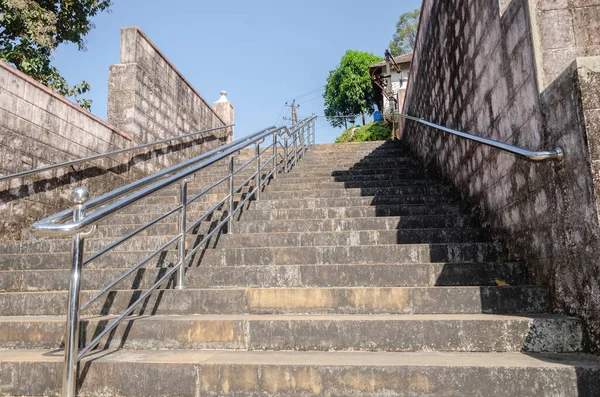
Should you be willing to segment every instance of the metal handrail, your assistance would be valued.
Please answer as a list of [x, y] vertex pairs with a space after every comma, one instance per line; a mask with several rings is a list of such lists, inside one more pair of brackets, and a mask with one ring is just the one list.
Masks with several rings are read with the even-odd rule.
[[46, 166], [9, 175], [5, 176], [0, 176], [0, 182], [17, 178], [31, 175], [78, 164], [92, 161], [107, 157], [132, 151], [172, 141], [184, 139], [193, 136], [205, 133], [233, 127], [234, 123], [230, 125], [208, 129], [187, 134], [164, 139], [150, 143], [144, 144], [129, 148], [122, 149], [106, 153], [100, 154], [56, 164]]
[[557, 146], [554, 150], [546, 151], [531, 151], [490, 139], [484, 138], [446, 127], [415, 117], [399, 113], [396, 113], [396, 115], [446, 132], [464, 138], [504, 151], [529, 160], [534, 162], [553, 161], [562, 162], [565, 156], [564, 148]]
[[[44, 236], [73, 236], [73, 245], [65, 340], [65, 354], [62, 395], [66, 397], [75, 397], [77, 364], [89, 353], [151, 294], [174, 275], [176, 275], [176, 286], [181, 289], [184, 285], [184, 267], [215, 233], [227, 225], [227, 233], [231, 234], [234, 217], [252, 197], [259, 201], [261, 190], [270, 178], [276, 178], [279, 172], [288, 172], [315, 141], [315, 115], [291, 127], [269, 127], [249, 136], [230, 143], [91, 200], [85, 188], [75, 188], [72, 197], [75, 204], [73, 209], [61, 212], [34, 223], [33, 234]], [[179, 214], [178, 233], [106, 285], [86, 302], [80, 305], [82, 267], [97, 259], [161, 221], [177, 213]], [[86, 345], [80, 348], [79, 334], [80, 312], [93, 304], [135, 272], [167, 250], [172, 250], [177, 243], [177, 262], [147, 289], [119, 315], [111, 321]], [[179, 202], [172, 208], [84, 259], [84, 240], [92, 234], [99, 222], [103, 221], [145, 198], [175, 184], [179, 184]], [[197, 173], [224, 159], [229, 159], [229, 173], [212, 184], [188, 200], [188, 184]], [[187, 225], [187, 207], [225, 181], [229, 181], [229, 194], [215, 204], [201, 216]], [[194, 231], [197, 225], [224, 206], [228, 206], [227, 214], [203, 236], [202, 240], [190, 249], [186, 248], [186, 237]], [[234, 159], [241, 150], [254, 145], [254, 156], [236, 170], [234, 166]], [[248, 166], [253, 172], [238, 188], [234, 190], [234, 175]], [[254, 181], [253, 188], [235, 204], [234, 197], [240, 189]], [[271, 137], [272, 143], [261, 146], [266, 139]], [[281, 162], [279, 149], [282, 145], [284, 154]], [[260, 158], [271, 149], [273, 154]], [[263, 171], [268, 170], [263, 178]]]
[[[214, 149], [199, 156], [175, 165], [155, 174], [150, 175], [134, 182], [97, 197], [86, 202], [85, 207], [87, 211], [92, 210], [151, 184], [152, 183], [169, 175], [172, 175], [199, 162], [222, 152], [232, 147], [241, 145], [243, 142], [247, 142], [268, 131], [276, 130], [276, 126], [271, 126], [255, 133]], [[72, 210], [65, 210], [46, 218], [40, 222], [51, 223], [60, 223], [72, 219]], [[289, 128], [284, 126], [279, 129], [283, 128], [289, 134]], [[36, 222], [33, 226], [34, 230], [39, 222]], [[303, 125], [299, 124], [299, 127]]]

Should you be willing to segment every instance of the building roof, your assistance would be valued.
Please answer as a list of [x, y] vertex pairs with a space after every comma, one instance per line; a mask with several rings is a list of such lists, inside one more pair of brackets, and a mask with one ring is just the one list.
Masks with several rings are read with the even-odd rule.
[[[413, 55], [412, 51], [411, 53], [404, 54], [397, 56], [393, 58], [396, 63], [399, 64], [408, 63], [412, 62]], [[382, 67], [386, 65], [386, 61], [385, 60], [378, 63], [372, 65], [368, 68], [375, 68]]]

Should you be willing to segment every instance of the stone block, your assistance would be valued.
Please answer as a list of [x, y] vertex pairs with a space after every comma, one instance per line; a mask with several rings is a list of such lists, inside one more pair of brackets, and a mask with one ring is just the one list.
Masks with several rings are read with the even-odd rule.
[[560, 10], [567, 9], [569, 6], [569, 0], [537, 0], [536, 4], [536, 8], [539, 10], [545, 11], [554, 10]]
[[573, 23], [574, 23], [572, 15], [569, 10], [559, 10], [555, 11], [548, 11], [538, 16], [540, 35], [541, 45], [546, 49], [556, 49], [570, 47], [575, 44], [575, 37]]
[[600, 45], [600, 36], [598, 33], [600, 30], [600, 3], [595, 6], [591, 6], [579, 8], [575, 8], [572, 10], [573, 20], [574, 39], [575, 43], [578, 47], [591, 46], [596, 46]]
[[121, 37], [120, 44], [121, 42], [120, 53], [120, 64], [136, 63], [137, 59], [137, 51], [138, 29], [134, 27], [121, 28]]
[[600, 85], [600, 57], [587, 57], [583, 58], [579, 58], [576, 60], [579, 85], [582, 103], [584, 109], [596, 109], [600, 108], [600, 91], [597, 89]]

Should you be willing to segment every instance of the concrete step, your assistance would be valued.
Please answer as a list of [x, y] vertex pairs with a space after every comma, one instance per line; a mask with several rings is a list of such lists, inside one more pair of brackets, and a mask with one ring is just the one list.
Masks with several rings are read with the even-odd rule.
[[[171, 289], [160, 290], [150, 297], [135, 313], [141, 315], [248, 314], [375, 314], [409, 314], [546, 313], [549, 308], [548, 291], [546, 287], [528, 286], [498, 287], [494, 286], [466, 287], [340, 287], [314, 288], [310, 287], [290, 288], [246, 288], [174, 289], [171, 283]], [[28, 316], [65, 315], [67, 307], [67, 291], [46, 291], [42, 292], [22, 292], [0, 293], [0, 316]], [[84, 311], [88, 315], [121, 314], [144, 290], [116, 289]], [[82, 294], [82, 303], [87, 301], [96, 291], [85, 290]], [[19, 333], [5, 332], [13, 337], [19, 337]], [[0, 335], [4, 333], [0, 328]]]
[[373, 162], [378, 162], [382, 163], [386, 162], [391, 163], [415, 163], [417, 160], [411, 156], [404, 155], [399, 153], [381, 153], [377, 155], [360, 155], [355, 154], [331, 155], [326, 156], [310, 154], [307, 153], [303, 159], [303, 163], [351, 163], [351, 162], [363, 164]]
[[401, 174], [422, 174], [423, 170], [419, 166], [413, 165], [403, 165], [388, 167], [377, 164], [372, 166], [356, 167], [348, 166], [344, 167], [332, 165], [328, 166], [324, 165], [318, 166], [320, 165], [313, 166], [307, 163], [303, 163], [302, 165], [291, 170], [288, 174], [293, 177], [297, 177], [301, 175], [306, 176], [304, 177], [313, 175], [318, 176], [334, 176], [384, 174], [390, 174], [394, 175]]
[[277, 200], [271, 199], [262, 199], [254, 202], [254, 208], [263, 210], [266, 209], [284, 209], [295, 208], [299, 209], [314, 208], [348, 207], [367, 206], [380, 207], [394, 205], [413, 205], [436, 204], [458, 204], [456, 197], [436, 196], [418, 196], [403, 195], [401, 196], [387, 196], [365, 197], [329, 198], [309, 198], [305, 199], [297, 198], [292, 200], [282, 199]]
[[411, 180], [420, 179], [426, 179], [437, 180], [430, 177], [427, 173], [423, 172], [424, 173], [404, 174], [396, 174], [389, 175], [385, 174], [367, 175], [328, 176], [318, 177], [304, 177], [300, 175], [290, 174], [284, 174], [279, 176], [276, 183], [272, 184], [275, 186], [286, 184], [311, 183], [351, 182], [372, 181], [378, 180], [387, 181], [402, 181], [407, 179]]
[[326, 158], [305, 158], [300, 162], [298, 164], [298, 170], [304, 170], [308, 168], [318, 167], [344, 169], [353, 168], [367, 168], [371, 167], [380, 168], [415, 167], [419, 164], [415, 159], [408, 157], [400, 157], [390, 156], [388, 157], [380, 157], [364, 158], [360, 159], [356, 158], [332, 159]]
[[[282, 209], [250, 209], [244, 212], [243, 221], [258, 220], [279, 220], [302, 219], [314, 219], [353, 218], [373, 217], [435, 215], [456, 215], [461, 213], [461, 209], [456, 205], [436, 204], [438, 205], [393, 205], [341, 207], [330, 207], [295, 209], [296, 208]], [[256, 207], [262, 206], [257, 203]]]
[[301, 191], [277, 191], [267, 190], [262, 198], [269, 200], [287, 199], [322, 198], [362, 197], [367, 196], [376, 197], [387, 196], [418, 195], [422, 196], [435, 195], [445, 195], [452, 194], [452, 189], [447, 186], [436, 186], [411, 186], [389, 187], [358, 188], [356, 189], [322, 189]]
[[[27, 254], [45, 254], [66, 253], [71, 252], [72, 246], [72, 239], [66, 238], [61, 239], [41, 240], [36, 240], [17, 243], [4, 244], [2, 255]], [[117, 252], [126, 252], [130, 251], [143, 252], [150, 252], [165, 244], [176, 236], [178, 233], [169, 234], [165, 234], [154, 236], [135, 236], [115, 247], [110, 251]], [[112, 238], [106, 238], [94, 236], [86, 239], [84, 247], [85, 257], [103, 249], [114, 243], [118, 239]], [[188, 249], [193, 247], [204, 238], [204, 234], [196, 235], [191, 234], [186, 237]]]
[[[499, 244], [486, 242], [476, 243], [451, 243], [361, 246], [326, 246], [204, 249], [197, 253], [191, 261], [195, 267], [200, 261], [203, 266], [252, 266], [256, 265], [353, 264], [435, 263], [446, 262], [496, 262], [503, 261], [505, 257], [503, 250]], [[7, 255], [0, 255], [0, 270], [69, 269], [72, 262], [70, 251], [62, 253], [34, 253]], [[86, 268], [108, 268], [132, 266], [150, 255], [155, 250], [149, 248], [141, 251], [121, 251], [109, 252], [87, 264]], [[146, 267], [165, 267], [178, 262], [178, 253], [174, 246], [148, 262]]]
[[[102, 221], [99, 225], [143, 225], [165, 214], [163, 213], [149, 213], [122, 214], [116, 214]], [[198, 219], [206, 213], [206, 211], [188, 211], [188, 221], [189, 221]], [[163, 220], [162, 223], [177, 223], [180, 215], [178, 212], [172, 214]], [[210, 217], [204, 222], [213, 222], [219, 219], [224, 215], [220, 212], [218, 212], [215, 217]], [[197, 210], [197, 208], [192, 209]]]
[[[115, 224], [107, 223], [98, 225], [97, 229], [93, 236], [95, 238], [111, 238], [116, 239], [122, 237], [144, 225], [146, 223], [127, 223], [137, 221], [149, 221], [172, 209], [174, 204], [153, 204], [137, 210], [125, 211], [121, 214], [114, 216], [122, 216], [121, 223]], [[156, 236], [167, 235], [172, 236], [180, 232], [178, 224], [179, 214], [174, 214], [168, 218], [152, 226], [139, 234], [139, 236]], [[202, 222], [200, 227], [193, 232], [200, 235], [210, 229], [210, 225], [214, 225], [217, 219], [221, 220], [227, 213], [227, 206], [225, 205], [206, 220]], [[194, 222], [207, 212], [215, 203], [207, 203], [208, 209], [194, 208], [188, 213], [188, 225]], [[33, 240], [38, 241], [47, 238], [38, 238], [34, 236], [28, 235], [26, 240]], [[254, 204], [251, 198], [243, 208], [248, 208]], [[235, 220], [238, 220], [246, 210], [236, 213]], [[47, 240], [53, 240], [51, 237]]]
[[269, 187], [269, 192], [282, 191], [288, 191], [303, 190], [301, 191], [312, 190], [349, 189], [363, 189], [388, 187], [421, 186], [431, 186], [435, 187], [448, 186], [436, 181], [425, 179], [403, 179], [405, 180], [380, 181], [382, 180], [349, 182], [333, 182], [325, 183], [321, 182], [317, 183], [312, 182], [308, 182], [293, 184], [275, 184]]
[[[220, 247], [242, 248], [247, 247], [268, 247], [333, 246], [409, 244], [464, 242], [484, 242], [490, 239], [487, 231], [482, 228], [425, 228], [423, 229], [370, 230], [360, 230], [305, 232], [247, 233], [223, 235], [218, 238]], [[66, 253], [70, 252], [72, 247], [72, 238], [61, 238], [59, 239], [43, 239], [20, 242], [11, 242], [4, 244], [1, 256], [21, 254], [43, 254]], [[113, 248], [112, 252], [143, 251], [152, 251], [174, 238], [179, 233], [176, 226], [171, 234], [135, 236]], [[105, 248], [114, 243], [118, 239], [94, 236], [85, 240], [85, 253], [89, 255]], [[204, 233], [198, 234], [189, 234], [186, 239], [188, 248], [194, 248], [204, 237]], [[216, 225], [218, 220], [211, 221]], [[209, 230], [209, 226], [203, 228]]]
[[347, 218], [317, 219], [299, 219], [264, 221], [243, 220], [233, 223], [233, 234], [246, 233], [266, 233], [289, 232], [317, 232], [340, 231], [381, 230], [388, 230], [438, 228], [463, 228], [477, 227], [477, 222], [471, 215], [425, 215], [421, 216], [402, 216]]
[[[82, 376], [79, 394], [85, 396], [109, 395], [170, 397], [175, 396], [189, 397], [200, 396], [212, 397], [228, 395], [243, 397], [340, 396], [372, 397], [377, 396], [409, 397], [420, 396], [536, 396], [595, 397], [600, 387], [600, 357], [573, 353], [458, 353], [430, 352], [408, 353], [376, 352], [271, 352], [179, 350], [152, 351], [122, 350], [106, 350], [85, 358], [80, 367], [87, 369]], [[0, 350], [0, 393], [4, 395], [33, 395], [56, 396], [60, 395], [63, 351], [25, 350]]]
[[302, 169], [296, 168], [287, 174], [290, 178], [303, 177], [343, 177], [357, 175], [379, 175], [383, 174], [388, 175], [423, 175], [423, 169], [419, 167], [409, 167], [403, 168], [395, 167], [393, 168], [375, 168], [349, 169], [341, 170], [312, 168], [314, 169]]
[[504, 255], [503, 248], [495, 243], [447, 243], [443, 244], [385, 245], [371, 246], [289, 247], [241, 248], [213, 249], [206, 250], [202, 256], [202, 263], [208, 265], [221, 265], [225, 266], [240, 265], [250, 266], [255, 265], [322, 264], [352, 264], [399, 263], [460, 262], [487, 262], [500, 261]]
[[[180, 191], [179, 187], [175, 186], [174, 187], [165, 189], [160, 191], [153, 194], [153, 197], [157, 197], [172, 196], [179, 198]], [[213, 188], [207, 195], [221, 195], [221, 198], [228, 194], [229, 190], [226, 181], [223, 184]], [[195, 185], [197, 186], [188, 186], [188, 198], [191, 198], [195, 195], [199, 194], [208, 187], [208, 185], [204, 186]], [[255, 186], [253, 181], [251, 181], [243, 188], [242, 192], [246, 193], [252, 190]], [[235, 187], [237, 188], [239, 184], [243, 183], [243, 179], [238, 180], [240, 181], [235, 180]]]
[[[581, 352], [583, 342], [582, 324], [578, 319], [557, 315], [526, 315], [519, 316], [480, 314], [428, 314], [400, 315], [388, 314], [354, 315], [173, 315], [133, 316], [118, 327], [111, 335], [106, 347], [121, 347], [137, 349], [228, 349], [258, 351], [307, 351], [376, 351], [399, 352], [436, 351], [445, 352], [543, 352], [566, 353]], [[34, 347], [59, 348], [61, 332], [64, 327], [64, 317], [28, 317], [0, 318], [0, 327], [8, 328], [0, 338], [9, 338], [14, 333], [25, 335], [24, 330], [29, 330], [34, 336]], [[111, 320], [112, 316], [82, 318], [81, 331], [83, 344], [91, 339]], [[12, 340], [7, 340], [2, 345], [9, 347]]]
[[[204, 266], [186, 268], [185, 285], [189, 288], [237, 288], [241, 287], [254, 288], [330, 287], [399, 287], [422, 286], [496, 286], [496, 280], [501, 280], [512, 286], [525, 284], [526, 280], [526, 271], [523, 263], [451, 263], [340, 265], [282, 265], [260, 266]], [[64, 269], [47, 269], [0, 271], [0, 292], [20, 292], [67, 291], [70, 272], [66, 265]], [[125, 273], [129, 268], [113, 267], [103, 269], [85, 267], [82, 279], [82, 289], [87, 290], [100, 290], [111, 281]], [[137, 270], [118, 286], [122, 289], [132, 289], [149, 288], [168, 268], [149, 267]], [[162, 288], [174, 288], [175, 274]]]
[[[123, 215], [127, 214], [159, 214], [164, 213], [172, 209], [179, 204], [162, 204], [158, 203], [156, 204], [134, 205], [126, 208], [118, 213]], [[187, 212], [205, 212], [209, 210], [216, 203], [200, 202], [194, 202], [188, 205]]]
[[[72, 255], [68, 252], [63, 252], [59, 253], [33, 253], [6, 255], [0, 255], [0, 270], [8, 271], [15, 270], [59, 269], [70, 269], [72, 262]], [[153, 250], [149, 250], [139, 251], [109, 252], [90, 263], [86, 264], [86, 268], [120, 268], [132, 266], [150, 255]], [[148, 267], [165, 267], [177, 262], [178, 258], [175, 244], [172, 249], [166, 250], [147, 264]], [[85, 258], [94, 253], [90, 253], [86, 253]]]
[[347, 231], [321, 232], [301, 232], [291, 233], [287, 232], [275, 233], [252, 233], [225, 235], [221, 237], [219, 247], [238, 248], [258, 247], [343, 246], [365, 246], [399, 244], [445, 243], [474, 242], [483, 242], [491, 240], [489, 234], [485, 229], [433, 229], [379, 230]]

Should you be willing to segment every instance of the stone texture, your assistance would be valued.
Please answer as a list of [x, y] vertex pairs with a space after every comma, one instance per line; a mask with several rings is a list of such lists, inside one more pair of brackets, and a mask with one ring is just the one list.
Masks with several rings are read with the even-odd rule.
[[[6, 175], [125, 148], [187, 133], [223, 126], [223, 121], [138, 28], [123, 29], [121, 48], [123, 64], [112, 66], [109, 81], [108, 116], [109, 124], [52, 93], [47, 89], [4, 63], [0, 64], [0, 173]], [[0, 240], [21, 240], [25, 230], [35, 221], [70, 206], [70, 191], [81, 184], [89, 189], [92, 197], [97, 196], [222, 144], [225, 138], [225, 131], [218, 130], [185, 140], [57, 170], [0, 183]]]
[[[357, 396], [362, 397], [385, 396], [402, 397], [425, 396], [430, 397], [443, 395], [452, 397], [485, 395], [502, 396], [546, 396], [583, 397], [594, 396], [599, 387], [598, 359], [574, 354], [543, 354], [501, 353], [491, 356], [485, 353], [418, 353], [324, 352], [287, 352], [119, 351], [109, 350], [85, 359], [84, 366], [87, 370], [79, 390], [80, 395], [89, 396], [111, 395], [128, 396], [258, 396], [278, 397], [297, 396]], [[0, 393], [11, 395], [23, 394], [51, 396], [59, 395], [61, 352], [14, 350], [0, 352]], [[105, 379], [114, 379], [113, 383], [107, 384]]]
[[[551, 311], [548, 287], [527, 284], [525, 263], [508, 261], [505, 251], [451, 189], [407, 154], [406, 146], [391, 142], [316, 146], [303, 156], [293, 173], [282, 173], [267, 185], [260, 200], [245, 204], [232, 235], [217, 234], [207, 247], [195, 247], [209, 229], [213, 231], [225, 212], [216, 212], [185, 241], [187, 249], [203, 248], [185, 267], [185, 289], [175, 288], [173, 276], [149, 296], [80, 363], [79, 394], [94, 396], [230, 395], [239, 396], [389, 396], [552, 395], [594, 396], [600, 362], [592, 356], [572, 353], [585, 351], [583, 321]], [[57, 395], [59, 387], [62, 331], [64, 327], [71, 242], [67, 239], [30, 238], [27, 242], [5, 244], [0, 263], [0, 395]], [[174, 243], [84, 310], [80, 328], [81, 344], [90, 341], [178, 261]], [[158, 230], [130, 240], [83, 266], [81, 301], [86, 302], [103, 287], [178, 233], [176, 219], [167, 218]], [[157, 192], [156, 201], [137, 203], [103, 223], [97, 234], [85, 241], [86, 257], [177, 204], [178, 192], [175, 188]], [[224, 195], [224, 191], [191, 208], [188, 217], [192, 222]], [[227, 171], [222, 168], [189, 183], [195, 193]], [[325, 192], [332, 198], [300, 198], [277, 195], [294, 191]], [[533, 210], [545, 213], [551, 209], [541, 190]], [[315, 182], [313, 169], [329, 174], [326, 182]], [[521, 187], [521, 178], [509, 178], [510, 167], [499, 174]], [[445, 186], [444, 190], [417, 190], [430, 186]], [[360, 174], [343, 173], [338, 172], [360, 168]], [[460, 149], [465, 156], [474, 149], [465, 146]], [[405, 200], [409, 197], [419, 198], [418, 204]]]
[[[225, 125], [224, 121], [146, 35], [138, 27], [128, 27], [121, 30], [121, 63], [111, 66], [109, 77], [109, 91], [108, 120], [113, 124], [131, 133], [136, 142], [145, 143], [176, 136], [218, 127]], [[226, 140], [226, 130], [217, 130], [194, 136], [175, 145], [166, 146], [152, 153], [160, 167], [172, 166], [185, 158], [196, 156], [221, 144]], [[154, 170], [150, 167], [146, 167], [147, 173], [157, 170], [154, 164]], [[228, 123], [233, 122], [233, 112]]]
[[532, 23], [532, 32], [533, 44], [536, 54], [538, 88], [540, 92], [547, 88], [553, 81], [559, 77], [562, 73], [576, 57], [593, 56], [600, 56], [600, 3], [596, 0], [528, 0]]
[[[595, 22], [580, 24], [569, 22], [574, 10], [585, 6], [591, 14], [598, 8], [598, 2], [530, 1], [513, 0], [500, 12], [497, 2], [445, 2], [429, 0], [425, 4], [404, 112], [436, 123], [531, 150], [548, 150], [560, 145], [566, 150], [566, 159], [562, 164], [526, 162], [509, 154], [471, 143], [409, 121], [403, 138], [415, 154], [454, 185], [465, 200], [477, 206], [479, 214], [498, 238], [506, 242], [510, 260], [526, 260], [532, 282], [550, 285], [554, 307], [585, 318], [595, 351], [600, 351], [600, 272], [597, 259], [599, 253], [598, 204], [598, 123], [598, 57], [575, 58], [570, 46], [577, 36], [566, 28], [574, 26], [594, 32]], [[548, 54], [538, 52], [540, 28], [547, 52], [555, 43], [566, 63], [550, 62], [561, 72], [553, 75], [536, 73], [535, 64], [543, 66]], [[532, 3], [543, 18], [529, 14]], [[447, 53], [460, 54], [461, 63], [455, 62]], [[529, 16], [534, 19], [530, 29]], [[545, 83], [540, 87], [540, 76]]]

